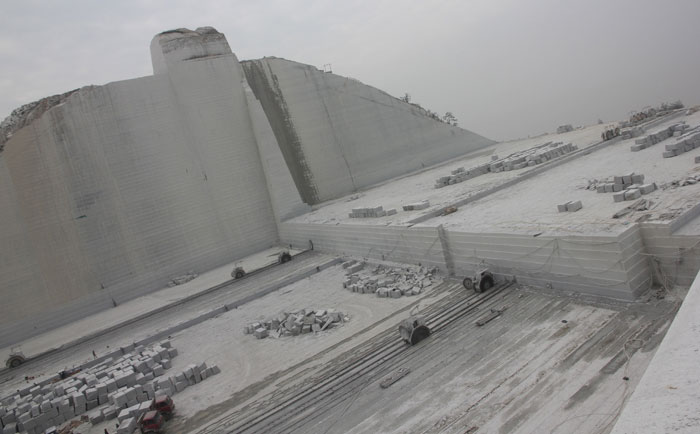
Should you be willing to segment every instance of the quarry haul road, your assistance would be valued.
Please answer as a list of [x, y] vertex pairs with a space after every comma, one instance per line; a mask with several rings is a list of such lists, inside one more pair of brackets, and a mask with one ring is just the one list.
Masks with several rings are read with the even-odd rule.
[[[55, 373], [67, 367], [77, 366], [93, 359], [92, 353], [94, 349], [100, 355], [164, 333], [194, 320], [226, 305], [233, 308], [315, 273], [340, 261], [336, 257], [309, 251], [294, 257], [292, 261], [269, 268], [266, 272], [253, 274], [212, 291], [207, 289], [183, 302], [178, 301], [154, 313], [135, 320], [127, 320], [124, 325], [85, 339], [81, 339], [77, 343], [65, 345], [38, 357], [32, 358], [18, 368], [2, 371], [0, 378], [0, 387], [6, 389], [13, 380], [22, 379], [26, 376], [35, 376]], [[0, 396], [9, 394], [4, 389]]]
[[[633, 304], [587, 305], [570, 298], [549, 296], [510, 285], [501, 285], [483, 294], [466, 293], [459, 283], [448, 281], [441, 285], [450, 294], [424, 309], [433, 334], [412, 348], [403, 344], [393, 326], [347, 350], [325, 363], [315, 363], [315, 354], [291, 369], [272, 374], [259, 383], [237, 392], [227, 401], [197, 413], [194, 417], [173, 421], [176, 432], [211, 433], [277, 433], [470, 432], [476, 427], [481, 432], [536, 432], [539, 426], [543, 432], [608, 432], [631, 384], [642, 375], [630, 367], [630, 359], [638, 353], [642, 359], [654, 353], [678, 304], [668, 301]], [[408, 374], [386, 389], [379, 386], [383, 379], [401, 368], [411, 369]], [[503, 315], [480, 328], [474, 323], [495, 309], [504, 309]], [[450, 403], [454, 408], [436, 417]], [[622, 380], [629, 375], [635, 380]]]
[[[319, 406], [336, 407], [370, 383], [377, 380], [407, 363], [414, 363], [432, 352], [433, 337], [412, 347], [408, 346], [401, 340], [395, 327], [391, 327], [375, 337], [364, 342], [325, 365], [324, 369], [300, 383], [288, 387], [238, 410], [224, 415], [212, 423], [197, 428], [196, 433], [273, 433], [304, 432], [300, 425], [307, 424], [309, 416], [319, 411]], [[440, 285], [439, 290], [448, 290], [454, 292], [420, 313], [426, 317], [432, 333], [442, 333], [458, 323], [472, 321], [473, 317], [483, 315], [499, 305], [500, 296], [512, 283], [504, 283], [484, 294], [477, 294], [472, 291], [465, 292], [460, 283], [449, 281]], [[177, 431], [189, 432], [195, 429], [192, 425], [197, 420], [188, 421], [181, 427], [175, 427]], [[210, 418], [218, 416], [205, 411], [206, 417]]]

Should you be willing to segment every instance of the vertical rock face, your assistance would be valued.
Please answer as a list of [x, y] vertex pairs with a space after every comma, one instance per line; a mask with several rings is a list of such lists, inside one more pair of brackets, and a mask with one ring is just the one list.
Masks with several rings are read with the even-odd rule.
[[[3, 260], [0, 264], [0, 275], [3, 279], [3, 301], [0, 305], [0, 346], [27, 329], [26, 319], [44, 330], [74, 316], [107, 307], [146, 292], [164, 287], [169, 278], [186, 270], [206, 271], [268, 247], [277, 241], [277, 228], [243, 87], [241, 70], [237, 58], [231, 53], [170, 63], [163, 74], [81, 89], [12, 134], [0, 156], [0, 207], [4, 223], [0, 227]], [[192, 42], [184, 45], [191, 52]]]
[[0, 125], [0, 297], [0, 347], [165, 286], [171, 277], [190, 270], [202, 273], [273, 245], [278, 239], [277, 221], [305, 212], [312, 205], [493, 143], [479, 135], [432, 120], [416, 107], [356, 81], [319, 71], [310, 66], [275, 58], [239, 63], [222, 33], [207, 27], [194, 30], [180, 29], [157, 34], [151, 44], [154, 75], [76, 90], [21, 107]]
[[244, 61], [243, 66], [247, 80], [263, 106], [299, 191], [307, 204], [325, 201], [421, 168], [438, 163], [476, 149], [490, 145], [493, 141], [466, 130], [439, 122], [429, 117], [418, 107], [401, 101], [377, 89], [352, 79], [321, 71], [312, 66], [275, 58], [265, 58], [260, 60]]

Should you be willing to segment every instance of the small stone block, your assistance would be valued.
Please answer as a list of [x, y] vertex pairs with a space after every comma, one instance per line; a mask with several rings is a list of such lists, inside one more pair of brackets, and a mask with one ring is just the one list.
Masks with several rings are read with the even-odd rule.
[[575, 201], [571, 202], [568, 203], [566, 208], [568, 212], [575, 212], [581, 209], [582, 209], [582, 203], [579, 199], [579, 201]]
[[638, 189], [630, 189], [624, 192], [625, 201], [626, 200], [633, 200], [638, 198], [641, 197], [641, 191]]

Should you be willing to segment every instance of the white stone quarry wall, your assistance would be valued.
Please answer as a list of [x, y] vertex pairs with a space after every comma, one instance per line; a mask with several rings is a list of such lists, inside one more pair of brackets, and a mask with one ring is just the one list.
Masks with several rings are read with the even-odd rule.
[[437, 228], [421, 227], [408, 227], [364, 225], [331, 225], [292, 223], [281, 223], [280, 228], [280, 237], [283, 243], [305, 248], [309, 247], [309, 239], [313, 244], [313, 248], [321, 251], [330, 252], [359, 257], [413, 264], [420, 264], [427, 267], [437, 267], [445, 273], [447, 266]]
[[237, 59], [233, 54], [193, 60], [169, 66], [167, 74], [112, 83], [105, 86], [84, 88], [11, 137], [0, 156], [2, 160], [1, 214], [8, 219], [0, 227], [3, 255], [10, 258], [0, 264], [0, 276], [14, 276], [3, 282], [3, 297], [7, 291], [10, 302], [0, 303], [1, 344], [7, 343], [67, 321], [76, 315], [88, 314], [141, 294], [164, 287], [170, 277], [191, 270], [206, 271], [268, 247], [277, 242], [277, 228], [241, 82], [242, 77]]
[[519, 282], [617, 299], [631, 300], [649, 287], [651, 275], [646, 256], [642, 254], [644, 247], [639, 230], [636, 226], [618, 235], [590, 237], [577, 236], [557, 237], [536, 237], [513, 234], [466, 233], [427, 227], [379, 227], [371, 225], [334, 225], [282, 223], [280, 234], [282, 241], [297, 246], [306, 246], [311, 239], [315, 249], [360, 257], [384, 259], [439, 267], [442, 271], [451, 270], [456, 276], [472, 275], [480, 266], [487, 266], [495, 273], [509, 277], [514, 276]]
[[649, 266], [652, 267], [653, 276], [656, 283], [666, 287], [671, 288], [675, 285], [687, 286], [693, 283], [700, 268], [700, 235], [674, 235], [668, 225], [648, 223], [641, 223], [640, 228], [643, 238], [645, 251]]
[[247, 79], [265, 110], [303, 199], [311, 204], [331, 199], [418, 169], [435, 164], [494, 143], [490, 140], [469, 131], [431, 119], [418, 107], [401, 101], [377, 89], [352, 79], [321, 71], [312, 66], [276, 58], [242, 62]]

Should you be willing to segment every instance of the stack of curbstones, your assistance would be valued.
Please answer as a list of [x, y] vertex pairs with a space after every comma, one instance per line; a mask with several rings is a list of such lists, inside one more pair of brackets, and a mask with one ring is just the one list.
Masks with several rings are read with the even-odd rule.
[[373, 293], [379, 297], [396, 298], [403, 296], [411, 296], [420, 294], [422, 290], [432, 285], [436, 279], [437, 269], [429, 269], [425, 267], [419, 267], [399, 268], [379, 265], [361, 273], [354, 264], [347, 266], [348, 272], [342, 287], [354, 292], [361, 293]]
[[28, 386], [17, 391], [17, 393], [2, 400], [0, 411], [3, 434], [22, 432], [33, 434], [43, 433], [48, 427], [57, 426], [87, 412], [89, 421], [94, 425], [106, 420], [120, 418], [120, 428], [118, 433], [132, 433], [138, 416], [150, 405], [155, 396], [163, 393], [171, 395], [209, 376], [221, 372], [217, 366], [207, 368], [205, 363], [197, 365], [198, 377], [185, 378], [178, 388], [175, 380], [178, 376], [164, 378], [165, 371], [171, 367], [171, 361], [177, 354], [177, 349], [171, 348], [169, 340], [152, 347], [136, 347], [133, 354], [125, 351], [125, 355], [115, 360], [109, 358], [94, 366], [83, 370], [76, 374], [41, 386], [37, 385]]
[[427, 200], [422, 200], [424, 201], [409, 204], [405, 205], [403, 205], [403, 210], [406, 211], [410, 211], [427, 209], [430, 205], [430, 202]]
[[468, 169], [461, 167], [452, 171], [451, 175], [438, 178], [435, 184], [436, 189], [462, 182], [475, 177], [491, 172], [495, 173], [503, 171], [517, 170], [530, 166], [537, 165], [569, 153], [578, 150], [577, 146], [570, 143], [565, 144], [562, 142], [549, 142], [521, 151], [512, 154], [502, 159], [492, 156], [491, 162], [482, 164]]
[[353, 208], [351, 213], [349, 213], [349, 218], [374, 218], [394, 215], [397, 213], [396, 209], [383, 210], [383, 206], [375, 206], [377, 207], [361, 208]]
[[348, 316], [332, 308], [316, 310], [310, 309], [290, 313], [284, 312], [273, 318], [263, 321], [247, 324], [244, 328], [244, 334], [253, 334], [256, 338], [261, 339], [268, 337], [270, 331], [276, 331], [277, 337], [286, 336], [295, 336], [311, 332], [318, 333], [350, 320]]

